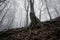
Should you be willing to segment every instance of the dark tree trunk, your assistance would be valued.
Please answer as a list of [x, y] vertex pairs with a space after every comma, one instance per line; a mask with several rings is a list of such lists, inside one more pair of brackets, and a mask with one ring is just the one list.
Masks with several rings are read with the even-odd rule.
[[32, 3], [32, 0], [30, 0], [30, 16], [31, 22], [30, 26], [36, 27], [41, 25], [41, 23], [39, 19], [35, 16], [34, 7], [34, 0], [33, 1]]

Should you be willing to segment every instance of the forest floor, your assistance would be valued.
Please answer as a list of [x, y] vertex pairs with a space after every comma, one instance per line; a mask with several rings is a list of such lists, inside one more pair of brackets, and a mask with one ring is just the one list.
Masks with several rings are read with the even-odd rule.
[[[55, 19], [53, 20], [55, 21], [49, 21], [41, 23], [44, 25], [41, 27], [31, 27], [33, 28], [28, 27], [22, 28], [10, 29], [9, 30], [4, 32], [0, 32], [0, 40], [60, 40], [60, 21], [59, 23], [60, 18], [60, 17]], [[58, 22], [55, 22], [56, 21]]]

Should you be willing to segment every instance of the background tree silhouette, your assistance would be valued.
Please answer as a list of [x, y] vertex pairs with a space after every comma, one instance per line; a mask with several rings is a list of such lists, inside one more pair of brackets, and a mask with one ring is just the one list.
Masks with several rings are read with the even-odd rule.
[[40, 20], [35, 16], [34, 4], [34, 0], [30, 0], [30, 16], [31, 22], [30, 26], [36, 27], [40, 27], [42, 25]]

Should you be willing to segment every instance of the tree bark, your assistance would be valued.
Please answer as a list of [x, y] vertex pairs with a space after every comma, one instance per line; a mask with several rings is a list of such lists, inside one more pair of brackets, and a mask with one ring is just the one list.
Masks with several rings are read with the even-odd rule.
[[30, 26], [37, 27], [37, 26], [41, 26], [41, 23], [39, 19], [35, 16], [34, 7], [34, 0], [33, 1], [32, 3], [32, 0], [30, 0], [30, 16], [31, 22]]

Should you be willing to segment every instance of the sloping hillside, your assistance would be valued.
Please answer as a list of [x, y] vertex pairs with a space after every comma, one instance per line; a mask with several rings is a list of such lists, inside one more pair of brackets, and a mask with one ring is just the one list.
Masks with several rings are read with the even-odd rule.
[[[50, 21], [52, 22], [48, 21], [47, 22], [43, 22], [42, 24], [42, 28], [41, 26], [33, 27], [35, 26], [29, 27], [31, 26], [23, 28], [10, 29], [9, 30], [4, 32], [0, 32], [0, 40], [60, 40], [60, 22], [58, 22]], [[53, 19], [56, 20], [60, 20], [60, 16], [59, 18]]]

